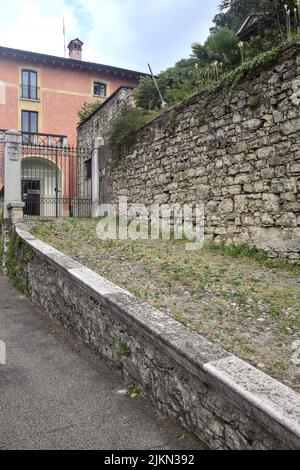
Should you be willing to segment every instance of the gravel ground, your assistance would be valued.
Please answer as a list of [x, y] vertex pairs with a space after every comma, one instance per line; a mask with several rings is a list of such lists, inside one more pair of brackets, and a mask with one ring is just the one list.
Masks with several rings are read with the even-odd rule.
[[97, 238], [95, 229], [97, 221], [92, 219], [70, 220], [42, 222], [35, 225], [32, 230], [35, 235], [122, 287], [127, 289], [153, 306], [166, 312], [191, 329], [198, 332], [296, 390], [300, 392], [300, 367], [292, 362], [293, 342], [300, 340], [300, 267], [254, 259], [248, 255], [231, 256], [223, 250], [213, 250], [208, 246], [199, 251], [186, 251], [184, 241], [102, 241]]

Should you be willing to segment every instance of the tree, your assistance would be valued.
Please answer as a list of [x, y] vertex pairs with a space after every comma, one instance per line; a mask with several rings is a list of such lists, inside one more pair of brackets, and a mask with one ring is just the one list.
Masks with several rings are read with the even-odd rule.
[[141, 77], [139, 81], [139, 85], [134, 91], [134, 96], [138, 107], [144, 109], [158, 109], [160, 106], [160, 99], [153, 81], [151, 77]]
[[[160, 73], [157, 79], [158, 86], [164, 99], [168, 104], [172, 105], [190, 95], [196, 89], [197, 81], [197, 70], [195, 66], [197, 62], [196, 58], [190, 58], [188, 59], [183, 59], [175, 64], [176, 65]], [[160, 109], [161, 105], [161, 101], [153, 81], [150, 77], [142, 77], [139, 82], [139, 86], [134, 92], [137, 106], [143, 109]]]
[[[164, 100], [169, 104], [175, 104], [193, 93], [214, 83], [219, 78], [221, 74], [239, 65], [243, 55], [243, 59], [250, 59], [261, 53], [274, 48], [290, 36], [290, 31], [300, 30], [300, 0], [220, 0], [219, 11], [213, 20], [214, 24], [210, 35], [204, 44], [196, 43], [192, 44], [192, 56], [188, 59], [184, 59], [165, 71], [160, 73], [157, 81]], [[159, 95], [151, 78], [143, 77], [138, 88], [135, 92], [137, 106], [146, 109], [159, 109], [161, 104]], [[242, 46], [235, 34], [250, 14], [255, 14], [254, 29], [247, 35], [251, 37]]]
[[240, 56], [238, 44], [238, 39], [234, 32], [227, 27], [221, 29], [216, 33], [208, 38], [205, 44], [206, 48], [214, 53], [218, 56], [219, 60], [228, 65], [234, 65], [238, 64], [240, 60]]
[[206, 45], [207, 44], [203, 45], [199, 43], [196, 42], [192, 44], [192, 52], [197, 61], [200, 66], [207, 66], [212, 60], [216, 59], [215, 53], [214, 53], [207, 48]]
[[233, 15], [231, 11], [227, 11], [225, 12], [221, 12], [216, 15], [215, 16], [213, 20], [214, 26], [210, 28], [211, 35], [215, 33], [222, 28], [227, 27], [234, 31], [237, 31], [240, 25], [240, 20], [236, 17]]
[[220, 13], [215, 16], [213, 21], [214, 25], [211, 29], [212, 34], [216, 32], [223, 27], [227, 27], [236, 32], [248, 16], [254, 13], [259, 14], [258, 25], [262, 32], [265, 28], [270, 29], [284, 37], [287, 33], [286, 28], [286, 14], [285, 5], [287, 5], [287, 9], [291, 11], [291, 17], [294, 17], [294, 9], [297, 8], [297, 0], [222, 0], [219, 6]]
[[81, 123], [87, 119], [95, 110], [99, 108], [99, 107], [102, 103], [103, 102], [99, 100], [92, 103], [89, 103], [85, 102], [84, 104], [77, 114], [79, 118], [79, 123]]
[[202, 66], [207, 65], [216, 60], [221, 62], [225, 65], [231, 66], [238, 64], [240, 60], [240, 56], [238, 44], [238, 39], [234, 32], [228, 28], [224, 27], [213, 34], [208, 38], [204, 45], [195, 42], [192, 46], [192, 52]]

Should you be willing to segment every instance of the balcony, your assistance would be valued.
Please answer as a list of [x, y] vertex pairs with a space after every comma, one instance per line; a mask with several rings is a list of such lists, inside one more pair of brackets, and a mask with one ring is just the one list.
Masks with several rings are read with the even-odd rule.
[[63, 135], [48, 134], [38, 133], [26, 132], [22, 132], [22, 144], [26, 146], [27, 145], [32, 146], [55, 147], [62, 148], [67, 146], [67, 136]]
[[40, 88], [35, 86], [30, 86], [26, 84], [21, 84], [20, 87], [20, 99], [24, 100], [35, 101], [39, 101], [40, 99]]

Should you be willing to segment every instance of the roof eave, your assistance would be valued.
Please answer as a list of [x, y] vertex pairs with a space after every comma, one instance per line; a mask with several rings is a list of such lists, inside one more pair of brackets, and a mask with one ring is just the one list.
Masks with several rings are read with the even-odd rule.
[[23, 60], [29, 59], [36, 62], [50, 63], [54, 65], [59, 65], [67, 67], [74, 68], [82, 70], [88, 70], [92, 71], [94, 70], [112, 74], [131, 77], [131, 78], [143, 76], [148, 76], [148, 74], [141, 72], [125, 69], [112, 66], [79, 60], [48, 55], [44, 54], [21, 50], [8, 48], [0, 46], [0, 55], [5, 56], [16, 58], [21, 56]]

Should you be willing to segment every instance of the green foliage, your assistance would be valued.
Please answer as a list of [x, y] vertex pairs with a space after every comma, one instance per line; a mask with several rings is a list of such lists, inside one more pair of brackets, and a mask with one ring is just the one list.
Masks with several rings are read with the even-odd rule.
[[197, 127], [199, 128], [203, 126], [204, 124], [205, 126], [205, 118], [201, 115], [199, 115], [197, 123]]
[[[248, 62], [254, 59], [253, 66], [261, 60], [266, 60], [268, 53], [291, 38], [293, 33], [300, 32], [300, 0], [237, 0], [233, 1], [227, 0], [222, 0], [219, 7], [220, 12], [213, 18], [214, 25], [209, 36], [204, 44], [195, 42], [192, 46], [192, 54], [189, 59], [183, 59], [174, 66], [159, 74], [157, 81], [164, 100], [171, 106], [183, 101], [195, 93], [203, 89], [216, 89], [216, 83], [224, 76], [223, 83], [230, 82], [237, 83], [252, 65]], [[144, 76], [135, 92], [137, 106], [145, 110], [160, 109], [161, 101], [152, 79]], [[236, 32], [250, 14], [255, 14], [256, 21], [253, 36], [245, 42], [239, 42]], [[238, 68], [241, 61], [248, 64], [243, 68]], [[225, 75], [231, 72], [233, 75]], [[263, 52], [267, 55], [262, 57]]]
[[224, 241], [219, 244], [212, 243], [208, 245], [211, 252], [220, 252], [227, 256], [230, 256], [234, 258], [248, 258], [256, 261], [270, 268], [277, 268], [281, 269], [283, 268], [300, 273], [300, 267], [298, 263], [291, 262], [283, 259], [279, 259], [273, 260], [268, 258], [267, 254], [263, 251], [257, 249], [246, 244], [231, 244], [227, 245]]
[[115, 162], [119, 161], [123, 155], [127, 152], [130, 147], [134, 142], [137, 130], [158, 116], [158, 113], [154, 111], [147, 111], [139, 109], [132, 109], [125, 106], [124, 107], [121, 112], [114, 122], [111, 129], [109, 138], [111, 147], [113, 150], [113, 157]]
[[116, 350], [117, 354], [121, 355], [119, 356], [129, 357], [131, 353], [131, 350], [129, 346], [126, 341], [125, 341], [120, 338], [115, 338], [116, 344], [117, 342], [118, 347]]
[[249, 101], [249, 107], [252, 109], [256, 109], [261, 106], [262, 102], [262, 100], [261, 96], [256, 96], [252, 97]]
[[102, 103], [102, 101], [100, 100], [98, 100], [92, 103], [87, 103], [85, 102], [84, 104], [77, 114], [79, 118], [79, 124], [80, 124], [86, 120], [93, 112], [97, 110]]
[[215, 57], [221, 61], [226, 65], [230, 65], [230, 66], [238, 64], [240, 61], [240, 54], [238, 44], [238, 39], [234, 32], [227, 27], [221, 29], [207, 39], [205, 46], [209, 52], [214, 53]]
[[[139, 82], [139, 86], [135, 89], [134, 94], [136, 101], [138, 107], [146, 110], [153, 109], [160, 109], [160, 99], [153, 81], [151, 77], [141, 77]], [[161, 87], [161, 92], [165, 92], [164, 91]]]
[[136, 383], [131, 379], [128, 379], [126, 384], [127, 390], [127, 395], [133, 398], [137, 397], [139, 395], [139, 391], [138, 391]]
[[[7, 254], [7, 264], [6, 262], [8, 276], [13, 284], [23, 293], [27, 295], [29, 293], [29, 289], [28, 274], [26, 268], [28, 263], [32, 260], [33, 256], [33, 252], [31, 248], [25, 245], [23, 245], [21, 240], [16, 234], [14, 229], [10, 229], [9, 244]], [[22, 255], [20, 260], [18, 260], [18, 252], [21, 251]]]
[[168, 128], [171, 132], [175, 132], [178, 124], [177, 123], [175, 120], [171, 120], [168, 126]]
[[216, 54], [209, 50], [207, 46], [196, 42], [192, 44], [192, 53], [196, 60], [199, 65], [200, 66], [204, 66], [208, 65], [211, 61], [216, 59], [217, 58]]
[[[157, 81], [160, 91], [164, 99], [169, 105], [173, 105], [183, 100], [195, 92], [199, 87], [199, 79], [197, 65], [197, 61], [194, 57], [189, 59], [183, 59], [175, 64], [176, 65], [159, 74]], [[137, 88], [134, 93], [136, 103], [138, 107], [146, 110], [153, 109], [157, 110], [161, 108], [161, 101], [152, 78], [148, 77], [142, 77]]]
[[219, 81], [213, 87], [213, 89], [224, 88], [228, 89], [231, 88], [240, 82], [241, 80], [249, 75], [251, 71], [262, 65], [272, 62], [278, 53], [278, 49], [276, 48], [256, 56], [251, 60], [245, 62], [238, 67], [227, 73], [223, 75]]
[[238, 0], [232, 1], [226, 0], [222, 0], [219, 9], [222, 11], [214, 17], [214, 26], [211, 30], [212, 34], [224, 27], [227, 27], [234, 31], [238, 30], [248, 16], [252, 14], [256, 14], [256, 29], [260, 37], [264, 37], [264, 32], [269, 28], [278, 36], [283, 40], [288, 36], [287, 27], [287, 21], [285, 5], [291, 13], [291, 23], [292, 28], [297, 27], [294, 24], [294, 9], [297, 8], [297, 4], [299, 0]]
[[[204, 44], [196, 43], [192, 44], [192, 55], [187, 59], [183, 59], [158, 75], [157, 82], [161, 93], [168, 106], [172, 106], [185, 100], [195, 93], [205, 89], [212, 91], [220, 89], [229, 90], [250, 74], [252, 70], [262, 65], [272, 62], [287, 37], [287, 31], [291, 29], [300, 31], [300, 0], [276, 0], [272, 3], [268, 0], [237, 0], [233, 2], [223, 0], [220, 5], [220, 12], [214, 19], [215, 25], [210, 35]], [[137, 130], [158, 116], [161, 109], [161, 100], [152, 78], [148, 77], [142, 77], [134, 93], [137, 109], [124, 108], [112, 127], [110, 138], [114, 159], [117, 163], [134, 142]], [[257, 26], [260, 33], [244, 43], [239, 42], [235, 32], [242, 23], [252, 12], [258, 15]], [[85, 104], [79, 114], [81, 122], [102, 103], [98, 102], [91, 105]], [[249, 107], [254, 110], [261, 105], [261, 98], [255, 97], [249, 101]], [[289, 8], [294, 14], [293, 28], [287, 24], [287, 12]], [[226, 112], [230, 112], [230, 102], [226, 107]], [[204, 125], [200, 116], [198, 126]], [[168, 127], [172, 130], [172, 124]]]
[[4, 245], [3, 234], [4, 226], [3, 228], [4, 221], [4, 217], [3, 210], [0, 210], [0, 273], [2, 270], [2, 263], [4, 251]]
[[275, 31], [269, 28], [264, 30], [263, 34], [252, 38], [248, 41], [243, 43], [243, 48], [244, 52], [245, 60], [249, 60], [264, 52], [271, 50], [278, 46], [282, 43], [282, 37]]
[[185, 326], [188, 326], [189, 325], [189, 321], [182, 315], [180, 314], [176, 314], [175, 316], [174, 314], [174, 319], [178, 322]]

